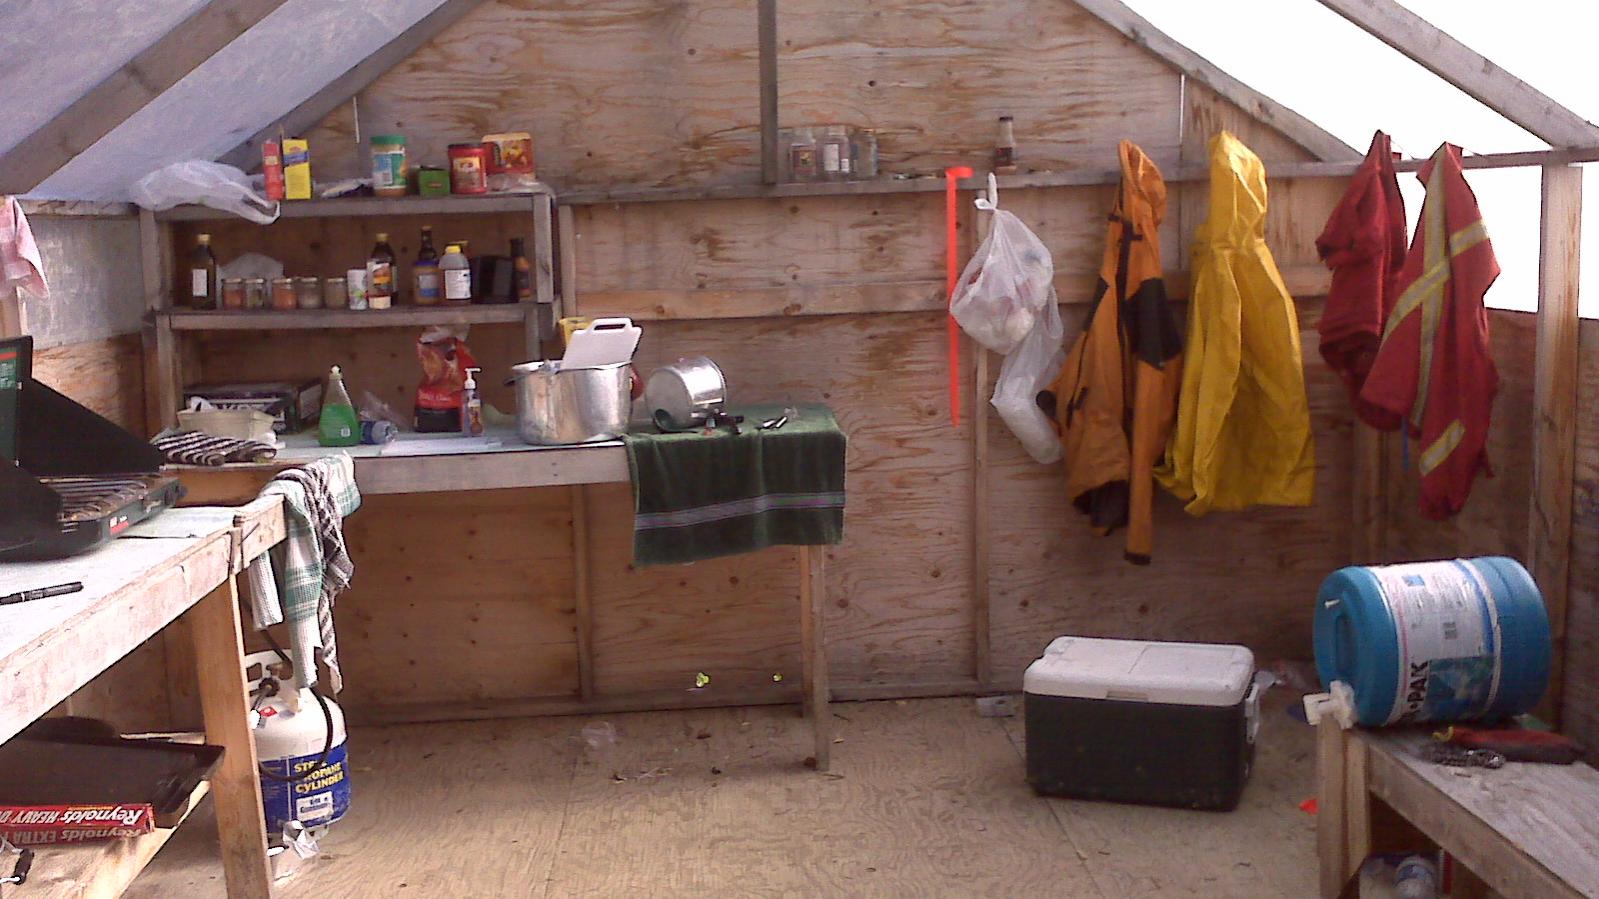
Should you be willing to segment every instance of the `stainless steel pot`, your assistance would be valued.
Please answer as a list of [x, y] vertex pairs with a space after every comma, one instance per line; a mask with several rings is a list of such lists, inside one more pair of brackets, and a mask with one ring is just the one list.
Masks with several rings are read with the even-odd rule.
[[719, 367], [706, 356], [682, 359], [660, 368], [651, 374], [645, 392], [646, 405], [655, 424], [663, 431], [688, 430], [702, 425], [713, 411], [724, 410], [727, 402], [727, 389], [725, 379]]
[[518, 429], [523, 441], [536, 445], [577, 444], [618, 438], [626, 432], [631, 406], [631, 364], [626, 362], [595, 366], [563, 368], [558, 360], [523, 363], [512, 367], [516, 389]]

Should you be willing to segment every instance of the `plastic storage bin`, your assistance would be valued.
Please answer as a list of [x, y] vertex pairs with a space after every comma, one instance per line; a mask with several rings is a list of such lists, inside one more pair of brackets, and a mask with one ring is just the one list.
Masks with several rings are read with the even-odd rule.
[[1027, 779], [1038, 794], [1228, 811], [1237, 805], [1252, 764], [1258, 697], [1252, 690], [1254, 655], [1244, 646], [1117, 640], [1065, 636], [1055, 639], [1024, 674]]

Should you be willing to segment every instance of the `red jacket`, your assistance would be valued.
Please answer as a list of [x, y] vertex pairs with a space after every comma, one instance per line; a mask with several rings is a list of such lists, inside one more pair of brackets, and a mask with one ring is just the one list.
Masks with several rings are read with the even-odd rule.
[[[1396, 178], [1389, 136], [1379, 130], [1373, 137], [1368, 154], [1316, 242], [1319, 255], [1332, 272], [1332, 280], [1320, 322], [1320, 351], [1328, 366], [1343, 379], [1358, 416], [1368, 420], [1368, 408], [1358, 397], [1382, 339], [1383, 328], [1398, 296], [1395, 283], [1405, 262], [1407, 236], [1404, 204]], [[1381, 421], [1381, 412], [1371, 417]]]
[[1376, 426], [1393, 431], [1403, 424], [1418, 443], [1413, 449], [1420, 474], [1420, 507], [1424, 517], [1444, 519], [1462, 509], [1478, 470], [1489, 468], [1485, 448], [1498, 377], [1491, 353], [1489, 324], [1482, 298], [1500, 272], [1474, 196], [1463, 176], [1458, 147], [1445, 143], [1417, 174], [1427, 187], [1419, 226], [1398, 282], [1400, 292], [1386, 326], [1384, 337], [1360, 395], [1371, 407]]

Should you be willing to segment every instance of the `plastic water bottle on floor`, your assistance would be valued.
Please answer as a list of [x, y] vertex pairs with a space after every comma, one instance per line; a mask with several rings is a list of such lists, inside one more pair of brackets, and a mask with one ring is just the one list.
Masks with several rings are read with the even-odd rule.
[[1395, 875], [1395, 884], [1398, 896], [1402, 899], [1439, 899], [1437, 870], [1433, 860], [1421, 855], [1413, 855], [1404, 859], [1399, 865]]

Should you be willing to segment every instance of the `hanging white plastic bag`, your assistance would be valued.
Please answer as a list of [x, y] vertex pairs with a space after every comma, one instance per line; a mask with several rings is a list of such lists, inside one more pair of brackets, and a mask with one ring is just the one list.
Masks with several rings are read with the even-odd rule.
[[1036, 398], [1040, 390], [1045, 389], [1064, 363], [1063, 330], [1055, 292], [1051, 289], [1032, 329], [1013, 352], [1006, 356], [997, 379], [991, 403], [1030, 455], [1041, 464], [1055, 463], [1062, 457], [1062, 448], [1054, 425], [1037, 405]]
[[187, 160], [169, 165], [147, 175], [129, 189], [130, 201], [144, 208], [159, 211], [185, 204], [199, 204], [238, 215], [259, 224], [270, 224], [278, 218], [278, 204], [258, 195], [252, 190], [248, 176], [238, 168], [220, 163], [198, 160]]
[[1005, 354], [1015, 349], [1032, 330], [1052, 292], [1053, 266], [1050, 251], [1015, 215], [1004, 210], [994, 209], [992, 227], [958, 281], [951, 303], [951, 314], [971, 337], [992, 351]]

